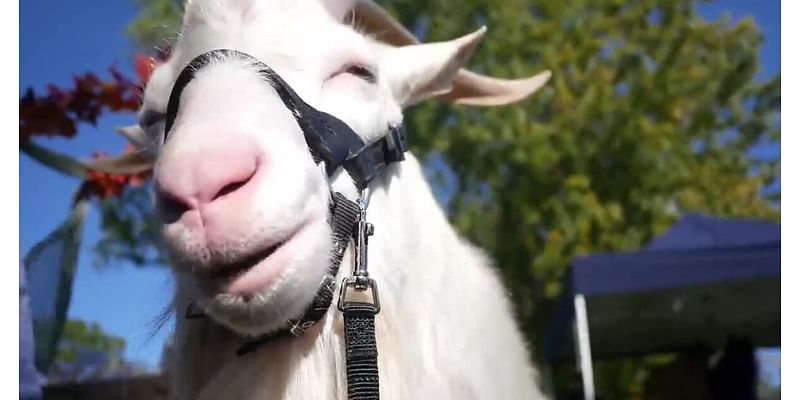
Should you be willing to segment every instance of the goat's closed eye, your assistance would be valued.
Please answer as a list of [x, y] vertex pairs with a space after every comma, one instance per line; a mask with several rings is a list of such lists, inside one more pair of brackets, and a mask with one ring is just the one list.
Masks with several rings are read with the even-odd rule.
[[150, 109], [142, 112], [139, 117], [139, 126], [144, 132], [146, 137], [150, 140], [163, 140], [163, 134], [164, 124], [166, 117], [166, 113]]
[[371, 69], [364, 65], [355, 64], [347, 67], [345, 72], [353, 75], [362, 79], [367, 82], [372, 83], [376, 83], [376, 75]]
[[165, 120], [165, 113], [152, 110], [145, 110], [139, 118], [139, 124], [142, 128], [146, 130], [152, 127], [156, 124]]
[[329, 79], [332, 79], [344, 74], [350, 75], [358, 78], [368, 83], [374, 83], [377, 81], [377, 77], [375, 71], [370, 67], [366, 65], [353, 63], [354, 64], [348, 64], [339, 69], [338, 71], [330, 76]]

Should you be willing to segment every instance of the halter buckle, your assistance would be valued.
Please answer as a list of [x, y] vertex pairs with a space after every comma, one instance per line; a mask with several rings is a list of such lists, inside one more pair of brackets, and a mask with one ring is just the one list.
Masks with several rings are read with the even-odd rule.
[[403, 124], [391, 125], [387, 136], [389, 147], [387, 150], [386, 159], [392, 162], [397, 162], [402, 161], [406, 158], [404, 154], [408, 149], [406, 133]]
[[370, 196], [370, 192], [368, 188], [364, 188], [357, 203], [360, 210], [358, 218], [354, 227], [353, 238], [354, 236], [355, 252], [354, 263], [352, 276], [344, 278], [341, 284], [338, 303], [338, 307], [340, 311], [344, 311], [347, 305], [346, 296], [347, 290], [351, 287], [357, 291], [362, 292], [370, 289], [372, 296], [372, 304], [376, 309], [376, 314], [380, 309], [380, 303], [376, 284], [374, 280], [369, 277], [367, 259], [368, 237], [374, 235], [374, 226], [370, 223], [366, 221], [366, 212]]
[[355, 277], [345, 277], [342, 281], [337, 306], [340, 311], [344, 312], [350, 302], [347, 299], [347, 292], [350, 287], [354, 288], [356, 291], [363, 292], [370, 288], [372, 298], [371, 303], [375, 308], [376, 315], [381, 309], [379, 298], [378, 290], [376, 282], [371, 278], [364, 276], [357, 276]]

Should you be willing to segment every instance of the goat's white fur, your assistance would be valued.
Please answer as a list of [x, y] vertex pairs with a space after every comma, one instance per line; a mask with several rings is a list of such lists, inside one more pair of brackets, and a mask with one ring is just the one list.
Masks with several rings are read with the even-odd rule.
[[[330, 229], [324, 219], [328, 182], [309, 156], [301, 133], [268, 85], [260, 84], [249, 70], [233, 63], [221, 63], [203, 70], [184, 92], [181, 113], [168, 143], [157, 151], [156, 178], [169, 172], [172, 161], [199, 146], [214, 145], [214, 130], [227, 129], [228, 140], [248, 140], [282, 164], [280, 173], [264, 179], [252, 208], [238, 210], [244, 220], [220, 254], [248, 251], [260, 237], [277, 235], [307, 220], [314, 228], [280, 279], [245, 305], [233, 295], [210, 296], [198, 289], [184, 258], [203, 264], [211, 246], [183, 223], [166, 224], [163, 236], [175, 262], [177, 321], [172, 358], [168, 366], [176, 399], [346, 399], [346, 388], [342, 318], [335, 307], [302, 338], [282, 338], [242, 358], [233, 354], [243, 339], [230, 331], [253, 335], [275, 328], [287, 318], [295, 316], [309, 303], [327, 261]], [[376, 321], [382, 399], [543, 399], [524, 340], [514, 320], [510, 302], [486, 255], [456, 234], [435, 199], [416, 158], [409, 154], [404, 162], [392, 165], [373, 183], [368, 218], [377, 228], [369, 247], [370, 274], [379, 284], [382, 309]], [[269, 63], [311, 104], [344, 120], [369, 142], [382, 133], [388, 123], [401, 121], [401, 106], [446, 91], [455, 71], [463, 65], [484, 31], [449, 42], [392, 49], [362, 37], [331, 18], [329, 11], [343, 8], [321, 6], [315, 1], [265, 2], [196, 0], [188, 4], [183, 34], [170, 61], [155, 72], [145, 95], [145, 107], [163, 110], [173, 80], [191, 57], [213, 48], [226, 47], [245, 51]], [[317, 87], [340, 48], [365, 55], [379, 66], [379, 82], [371, 87], [352, 81], [333, 82], [331, 87]], [[209, 321], [183, 319], [183, 312], [189, 299], [199, 300], [211, 317], [229, 330]], [[347, 174], [340, 172], [331, 179], [332, 188], [355, 200], [357, 193]], [[343, 262], [339, 277], [349, 273], [353, 261], [349, 252]], [[320, 33], [341, 41], [345, 46], [318, 42]], [[224, 110], [215, 109], [207, 98], [214, 97]], [[275, 132], [267, 141], [258, 129]], [[231, 317], [238, 312], [260, 318]], [[236, 30], [227, 29], [227, 23], [239, 24]], [[235, 93], [223, 86], [237, 86]]]

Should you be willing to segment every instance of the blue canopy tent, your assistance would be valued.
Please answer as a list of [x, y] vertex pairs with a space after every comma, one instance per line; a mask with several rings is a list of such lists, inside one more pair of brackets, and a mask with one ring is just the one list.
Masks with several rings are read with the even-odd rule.
[[761, 220], [725, 219], [692, 214], [685, 216], [665, 233], [637, 252], [597, 254], [576, 259], [573, 263], [553, 322], [544, 335], [543, 354], [550, 363], [575, 354], [581, 372], [585, 399], [594, 399], [592, 359], [680, 351], [700, 344], [720, 348], [731, 335], [747, 336], [758, 346], [780, 346], [780, 225]]

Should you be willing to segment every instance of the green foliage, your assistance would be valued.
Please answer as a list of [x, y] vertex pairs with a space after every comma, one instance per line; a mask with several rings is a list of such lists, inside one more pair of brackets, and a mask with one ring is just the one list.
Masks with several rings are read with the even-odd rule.
[[[758, 51], [763, 39], [753, 19], [705, 21], [695, 13], [696, 0], [576, 0], [565, 2], [542, 0], [465, 0], [455, 1], [385, 0], [381, 4], [426, 42], [457, 37], [486, 24], [490, 31], [470, 62], [470, 68], [497, 77], [524, 77], [549, 68], [554, 77], [543, 90], [519, 105], [480, 110], [430, 101], [408, 110], [406, 120], [414, 153], [428, 161], [431, 171], [452, 170], [454, 185], [437, 185], [437, 190], [458, 230], [491, 252], [515, 300], [520, 320], [533, 345], [549, 317], [572, 257], [592, 252], [636, 249], [667, 228], [683, 212], [698, 211], [720, 216], [764, 217], [780, 221], [780, 192], [765, 193], [764, 188], [780, 177], [779, 159], [757, 159], [748, 153], [755, 145], [780, 141], [780, 75], [759, 83], [753, 79], [759, 67]], [[598, 372], [598, 387], [613, 398], [637, 398], [644, 376], [641, 360], [603, 364]], [[152, 45], [140, 20], [131, 25], [140, 43]]]
[[[382, 2], [409, 27], [415, 27], [425, 41], [452, 39], [485, 23], [490, 31], [469, 65], [476, 70], [500, 77], [528, 76], [544, 68], [554, 71], [552, 80], [545, 89], [520, 105], [480, 110], [431, 102], [415, 107], [405, 115], [416, 154], [439, 152], [457, 177], [449, 212], [459, 230], [491, 251], [515, 299], [524, 328], [533, 342], [549, 321], [553, 303], [572, 257], [592, 252], [636, 249], [665, 229], [684, 211], [700, 211], [722, 216], [758, 216], [779, 220], [779, 210], [762, 196], [762, 189], [779, 175], [778, 160], [754, 160], [746, 152], [759, 142], [780, 140], [780, 76], [759, 84], [752, 79], [758, 67], [758, 51], [762, 38], [753, 20], [705, 22], [697, 16], [691, 0], [657, 1], [459, 1], [456, 8], [450, 2], [396, 1]], [[634, 361], [623, 361], [598, 368], [599, 391], [625, 398], [636, 396]], [[602, 376], [626, 371], [628, 387]]]
[[746, 152], [760, 141], [779, 138], [780, 76], [759, 84], [752, 80], [758, 66], [757, 51], [762, 39], [752, 20], [705, 22], [695, 15], [693, 1], [511, 1], [460, 1], [457, 8], [446, 2], [398, 1], [383, 2], [406, 26], [419, 27], [425, 41], [450, 39], [484, 23], [490, 27], [488, 36], [473, 58], [471, 68], [496, 76], [515, 77], [530, 75], [546, 67], [554, 72], [552, 82], [533, 98], [515, 106], [479, 110], [428, 102], [406, 113], [415, 153], [439, 152], [458, 178], [449, 209], [454, 222], [465, 234], [491, 250], [516, 296], [529, 333], [546, 321], [547, 302], [559, 294], [559, 285], [571, 257], [588, 252], [634, 249], [668, 227], [682, 211], [703, 211], [718, 215], [758, 216], [778, 219], [779, 211], [761, 196], [761, 189], [775, 178], [777, 161], [753, 160]]
[[175, 38], [178, 32], [180, 26], [183, 1], [177, 0], [131, 0], [136, 3], [139, 9], [139, 14], [135, 20], [130, 23], [126, 30], [126, 34], [132, 38], [141, 46], [149, 50], [153, 47], [161, 48], [169, 44], [169, 41]]
[[88, 324], [83, 321], [74, 319], [66, 320], [63, 332], [63, 335], [59, 344], [56, 361], [67, 363], [73, 363], [77, 362], [79, 353], [84, 352], [102, 352], [107, 354], [114, 359], [121, 359], [125, 348], [126, 343], [124, 339], [109, 334], [103, 331], [99, 325], [95, 323]]
[[139, 363], [126, 361], [123, 356], [126, 345], [126, 341], [122, 338], [106, 333], [97, 323], [88, 323], [75, 319], [67, 321], [64, 327], [63, 335], [59, 343], [55, 362], [48, 371], [48, 381], [52, 383], [113, 378], [129, 377], [147, 373], [148, 369]]
[[151, 265], [166, 265], [164, 254], [157, 239], [157, 231], [156, 222], [152, 214], [152, 206], [151, 191], [148, 180], [148, 185], [133, 187], [128, 186], [119, 197], [110, 196], [98, 201], [101, 214], [101, 228], [103, 235], [94, 248], [95, 266], [100, 267], [108, 265], [116, 260], [125, 260], [138, 266]]

